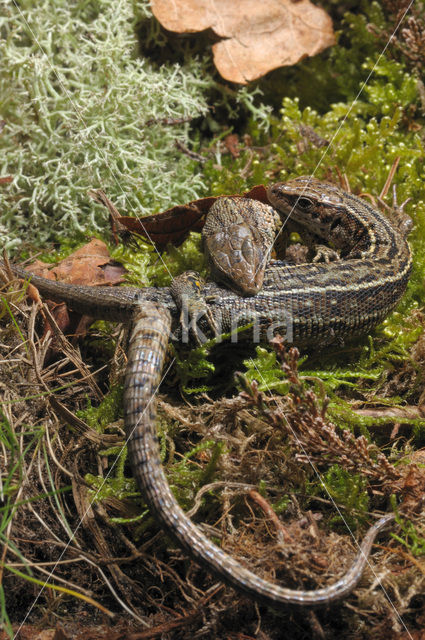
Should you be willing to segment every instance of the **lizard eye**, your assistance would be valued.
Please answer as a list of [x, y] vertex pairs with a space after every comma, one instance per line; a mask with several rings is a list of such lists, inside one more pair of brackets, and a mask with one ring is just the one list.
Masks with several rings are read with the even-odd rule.
[[313, 202], [307, 198], [304, 197], [300, 197], [297, 201], [296, 206], [300, 208], [301, 210], [306, 211], [307, 211], [313, 207]]

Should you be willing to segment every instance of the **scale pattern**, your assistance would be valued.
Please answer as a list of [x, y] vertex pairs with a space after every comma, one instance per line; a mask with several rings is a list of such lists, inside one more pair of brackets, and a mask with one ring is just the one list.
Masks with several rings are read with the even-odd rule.
[[[311, 178], [300, 178], [271, 186], [268, 191], [269, 201], [282, 216], [291, 216], [314, 235], [332, 243], [343, 259], [328, 263], [310, 263], [296, 266], [274, 261], [266, 268], [263, 289], [253, 297], [244, 298], [214, 283], [207, 284], [204, 289], [210, 316], [223, 332], [255, 321], [262, 337], [271, 337], [272, 331], [287, 329], [287, 340], [301, 346], [310, 345], [321, 346], [371, 330], [393, 309], [405, 291], [411, 270], [411, 254], [406, 238], [395, 229], [384, 216], [360, 199], [335, 187]], [[395, 519], [392, 514], [383, 517], [370, 528], [350, 569], [340, 580], [325, 588], [311, 591], [292, 590], [262, 579], [216, 546], [187, 518], [171, 492], [162, 468], [155, 426], [156, 416], [155, 395], [160, 382], [170, 332], [178, 333], [180, 312], [168, 288], [97, 288], [69, 285], [40, 278], [18, 267], [13, 267], [15, 274], [30, 279], [44, 297], [66, 302], [72, 309], [95, 317], [132, 323], [124, 397], [125, 422], [131, 463], [139, 485], [154, 516], [192, 557], [235, 588], [257, 600], [273, 606], [313, 607], [327, 605], [346, 596], [359, 581], [376, 535]]]

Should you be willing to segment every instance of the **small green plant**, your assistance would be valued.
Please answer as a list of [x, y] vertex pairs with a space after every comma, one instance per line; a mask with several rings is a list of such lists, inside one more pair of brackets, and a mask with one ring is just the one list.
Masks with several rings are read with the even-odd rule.
[[76, 415], [86, 422], [91, 427], [97, 431], [102, 432], [104, 428], [117, 419], [122, 416], [122, 405], [123, 385], [118, 385], [109, 390], [109, 391], [98, 406], [93, 406], [90, 399], [88, 399], [88, 405], [86, 409], [77, 411]]
[[405, 547], [412, 555], [416, 557], [425, 555], [425, 538], [423, 530], [419, 531], [417, 526], [412, 521], [402, 516], [399, 511], [395, 497], [392, 497], [392, 506], [396, 515], [395, 517], [397, 523], [401, 529], [401, 533], [400, 535], [392, 533], [392, 537]]
[[245, 376], [249, 382], [256, 380], [260, 391], [275, 391], [283, 395], [287, 393], [289, 389], [289, 385], [286, 379], [286, 376], [277, 360], [276, 353], [272, 350], [257, 345], [256, 350], [256, 358], [249, 358], [243, 363], [246, 368]]
[[309, 491], [318, 492], [326, 498], [330, 498], [339, 506], [346, 507], [343, 511], [339, 512], [330, 519], [330, 524], [335, 524], [356, 528], [366, 520], [366, 514], [369, 504], [369, 498], [366, 490], [367, 484], [367, 479], [359, 474], [354, 474], [349, 472], [341, 466], [334, 464], [329, 469], [323, 476], [321, 483], [314, 483], [315, 489], [310, 485]]

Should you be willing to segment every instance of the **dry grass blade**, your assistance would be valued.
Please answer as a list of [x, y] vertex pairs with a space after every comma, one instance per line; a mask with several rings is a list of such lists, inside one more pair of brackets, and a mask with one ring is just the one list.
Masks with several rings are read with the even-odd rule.
[[[1, 440], [0, 455], [4, 457], [3, 494], [11, 499], [1, 517], [10, 518], [10, 542], [1, 541], [4, 563], [24, 574], [32, 571], [39, 582], [53, 569], [53, 581], [69, 591], [55, 599], [42, 592], [39, 602], [45, 609], [45, 621], [55, 620], [65, 606], [77, 616], [83, 611], [81, 603], [69, 592], [78, 591], [114, 612], [123, 612], [140, 627], [148, 622], [153, 628], [140, 632], [151, 638], [167, 632], [188, 634], [202, 625], [199, 614], [213, 620], [218, 637], [229, 619], [255, 609], [245, 599], [222, 587], [211, 595], [212, 579], [159, 533], [136, 489], [124, 455], [118, 458], [124, 433], [117, 416], [106, 423], [107, 434], [90, 420], [88, 413], [76, 416], [76, 409], [86, 409], [88, 395], [94, 406], [107, 385], [98, 370], [94, 384], [85, 384], [93, 376], [89, 366], [80, 367], [81, 355], [68, 343], [60, 360], [44, 365], [48, 342], [39, 339], [36, 310], [16, 303], [16, 324], [8, 317], [3, 320], [1, 350], [8, 367], [0, 373], [0, 384], [5, 391], [3, 409], [9, 425], [9, 438]], [[250, 386], [247, 395], [213, 401], [205, 395], [200, 405], [178, 403], [172, 386], [168, 390], [175, 404], [159, 401], [159, 434], [169, 481], [184, 506], [202, 528], [232, 554], [249, 564], [255, 572], [294, 588], [318, 588], [335, 581], [351, 563], [355, 550], [346, 532], [338, 533], [331, 523], [329, 500], [309, 495], [305, 450], [317, 465], [330, 465], [336, 460], [354, 472], [361, 471], [368, 480], [370, 492], [382, 507], [383, 496], [393, 492], [404, 497], [404, 507], [413, 514], [418, 507], [418, 493], [424, 489], [414, 464], [397, 468], [366, 440], [338, 431], [327, 419], [325, 410], [313, 393], [305, 393], [292, 354], [286, 368], [293, 389], [293, 400], [267, 398]], [[379, 573], [407, 609], [410, 602], [392, 569], [394, 554], [379, 558]], [[373, 602], [379, 601], [379, 615], [386, 616], [387, 604], [373, 588], [360, 585], [360, 615], [366, 615]], [[24, 580], [8, 572], [8, 592], [16, 603], [28, 592]], [[365, 518], [365, 512], [342, 505], [345, 515]], [[21, 467], [14, 467], [14, 453], [18, 453]], [[54, 340], [66, 341], [56, 329]], [[119, 380], [119, 361], [114, 378]], [[365, 586], [374, 581], [366, 576]], [[12, 297], [8, 309], [15, 309]], [[322, 617], [315, 627], [319, 633]]]

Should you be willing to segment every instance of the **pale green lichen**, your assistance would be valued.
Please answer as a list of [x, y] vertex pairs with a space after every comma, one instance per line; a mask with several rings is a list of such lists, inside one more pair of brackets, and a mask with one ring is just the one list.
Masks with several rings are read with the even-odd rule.
[[[87, 194], [88, 189], [102, 188], [121, 211], [140, 216], [197, 198], [206, 191], [200, 164], [178, 149], [195, 145], [199, 136], [191, 121], [208, 115], [210, 90], [218, 85], [208, 70], [208, 62], [198, 57], [186, 56], [183, 64], [171, 62], [157, 66], [138, 51], [137, 28], [142, 18], [149, 26], [151, 39], [159, 38], [147, 0], [107, 2], [96, 0], [72, 2], [42, 0], [35, 11], [31, 2], [6, 2], [0, 24], [0, 53], [2, 60], [0, 75], [0, 118], [4, 123], [0, 144], [2, 149], [0, 176], [13, 176], [13, 183], [0, 185], [2, 246], [10, 249], [28, 239], [34, 244], [82, 238], [84, 233], [104, 230], [109, 224], [105, 209], [91, 200]], [[232, 101], [252, 113], [265, 128], [270, 110], [254, 99], [256, 91], [245, 88], [224, 98], [230, 113]]]
[[136, 21], [149, 10], [147, 1], [134, 4], [127, 0], [112, 2], [93, 1], [72, 3], [42, 0], [35, 11], [32, 3], [6, 3], [1, 23], [0, 117], [5, 123], [1, 139], [2, 154], [0, 175], [13, 175], [13, 184], [1, 186], [0, 203], [2, 211], [2, 246], [11, 247], [25, 239], [40, 243], [106, 227], [108, 220], [104, 210], [87, 196], [87, 189], [102, 187], [120, 209], [142, 215], [178, 202], [194, 199], [204, 187], [199, 165], [176, 149], [176, 143], [190, 144], [189, 123], [163, 124], [162, 119], [190, 120], [208, 112], [205, 93], [212, 81], [203, 75], [201, 61], [193, 60], [183, 68], [175, 64], [158, 68], [137, 55]]

